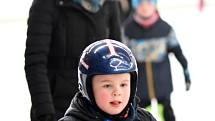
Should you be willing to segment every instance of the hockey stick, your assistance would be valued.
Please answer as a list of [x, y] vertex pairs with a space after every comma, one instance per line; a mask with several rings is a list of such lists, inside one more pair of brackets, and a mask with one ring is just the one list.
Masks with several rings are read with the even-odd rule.
[[155, 95], [154, 84], [153, 76], [152, 65], [149, 58], [148, 60], [147, 58], [146, 64], [146, 68], [147, 84], [149, 97], [151, 101], [151, 103], [150, 107], [145, 108], [150, 112], [151, 112], [154, 117], [155, 117], [157, 121], [164, 121], [163, 114], [163, 107], [160, 103], [159, 105], [157, 99]]

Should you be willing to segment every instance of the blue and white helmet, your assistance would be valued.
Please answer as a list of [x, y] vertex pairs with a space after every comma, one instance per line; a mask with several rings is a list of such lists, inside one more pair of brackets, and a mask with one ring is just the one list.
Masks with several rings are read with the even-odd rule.
[[78, 68], [78, 75], [79, 79], [78, 81], [79, 85], [79, 89], [85, 98], [86, 97], [90, 102], [94, 102], [94, 97], [92, 91], [92, 76], [97, 75], [115, 74], [126, 73], [130, 73], [131, 75], [131, 91], [129, 103], [130, 102], [131, 104], [134, 99], [136, 93], [137, 77], [138, 74], [136, 61], [130, 49], [125, 45], [120, 42], [113, 40], [108, 39], [104, 39], [104, 40], [97, 41], [91, 44], [87, 47], [86, 47], [81, 56]]

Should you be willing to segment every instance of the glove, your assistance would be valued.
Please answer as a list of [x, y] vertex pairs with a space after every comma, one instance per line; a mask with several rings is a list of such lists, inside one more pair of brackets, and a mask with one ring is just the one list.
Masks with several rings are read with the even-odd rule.
[[185, 82], [186, 86], [186, 91], [189, 91], [190, 89], [191, 83], [189, 71], [190, 70], [186, 69], [184, 71]]
[[41, 116], [37, 119], [40, 121], [57, 121], [57, 120], [54, 115], [55, 114], [46, 114]]

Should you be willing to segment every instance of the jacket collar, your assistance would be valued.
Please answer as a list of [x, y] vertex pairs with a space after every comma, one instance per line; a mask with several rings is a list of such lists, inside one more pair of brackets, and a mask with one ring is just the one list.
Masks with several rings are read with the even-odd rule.
[[100, 3], [95, 2], [91, 4], [90, 5], [89, 0], [56, 0], [56, 5], [62, 7], [68, 7], [72, 6], [79, 9], [84, 9], [89, 12], [95, 13], [99, 11], [105, 2], [107, 0], [100, 0]]
[[66, 111], [65, 116], [72, 116], [80, 118], [82, 120], [102, 120], [114, 120], [112, 119], [123, 121], [133, 121], [135, 118], [136, 112], [133, 105], [129, 105], [129, 109], [128, 116], [127, 118], [117, 117], [119, 118], [114, 117], [110, 117], [105, 114], [97, 110], [96, 107], [91, 104], [87, 99], [83, 98], [81, 93], [77, 93], [75, 97], [74, 97], [68, 110]]

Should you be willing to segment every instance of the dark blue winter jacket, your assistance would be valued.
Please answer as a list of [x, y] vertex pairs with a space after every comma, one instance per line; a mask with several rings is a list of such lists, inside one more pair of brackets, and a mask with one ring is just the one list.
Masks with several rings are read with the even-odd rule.
[[173, 89], [170, 64], [169, 57], [168, 58], [169, 53], [174, 53], [177, 59], [185, 70], [187, 67], [187, 61], [183, 54], [180, 46], [173, 29], [171, 26], [160, 18], [159, 19], [156, 23], [149, 28], [145, 28], [136, 23], [133, 18], [130, 18], [125, 24], [124, 28], [124, 32], [126, 39], [127, 37], [126, 43], [131, 49], [133, 52], [138, 62], [139, 77], [139, 81], [137, 95], [143, 100], [149, 99], [147, 85], [146, 60], [147, 61], [148, 59], [152, 66], [152, 74], [154, 82], [155, 96], [159, 99], [165, 98], [169, 98], [171, 93]]

